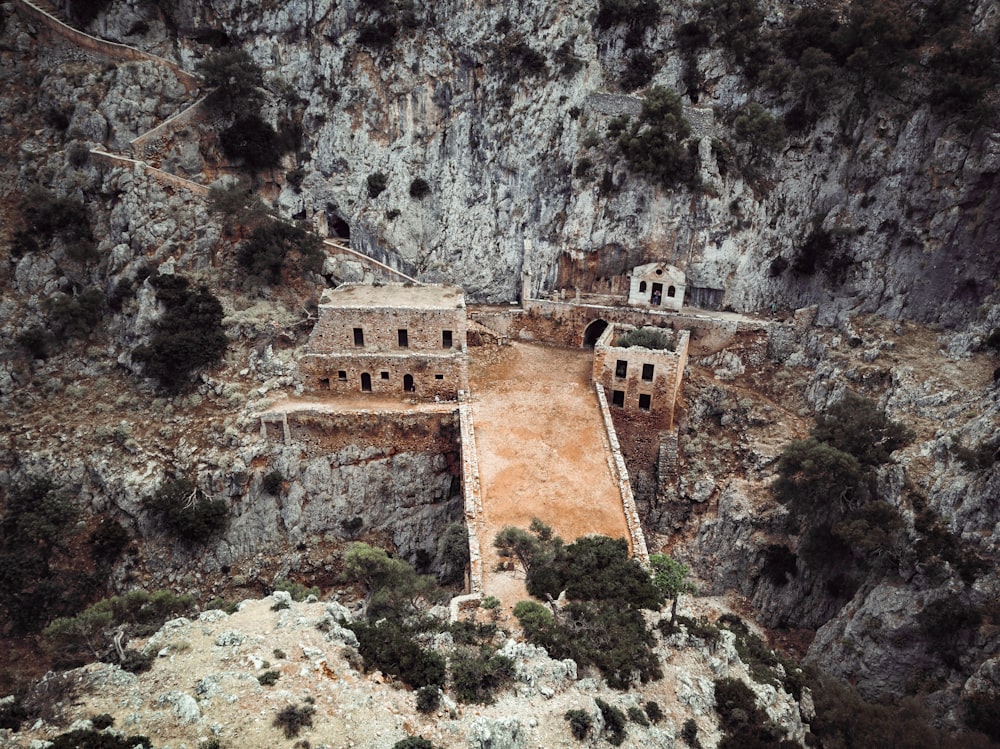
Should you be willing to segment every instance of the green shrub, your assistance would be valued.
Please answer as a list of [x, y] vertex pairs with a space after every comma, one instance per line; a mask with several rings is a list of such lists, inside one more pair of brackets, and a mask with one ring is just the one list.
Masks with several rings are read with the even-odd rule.
[[409, 193], [412, 199], [420, 200], [430, 194], [431, 188], [428, 182], [424, 178], [417, 177], [412, 180], [409, 189]]
[[114, 717], [108, 713], [103, 713], [92, 716], [90, 720], [95, 730], [102, 730], [111, 727], [114, 723]]
[[671, 351], [675, 350], [675, 344], [670, 333], [663, 329], [651, 327], [641, 327], [629, 331], [619, 336], [615, 343], [616, 347], [641, 347], [654, 350], [664, 350]]
[[209, 108], [226, 115], [236, 113], [257, 116], [264, 101], [263, 86], [263, 71], [244, 49], [222, 49], [213, 52], [198, 65], [198, 70], [205, 80], [205, 87], [212, 90], [205, 102]]
[[282, 729], [285, 737], [289, 739], [297, 737], [303, 728], [312, 727], [315, 708], [309, 704], [299, 706], [289, 705], [282, 709], [276, 716], [272, 724], [275, 727]]
[[687, 745], [693, 749], [700, 749], [701, 745], [698, 736], [698, 728], [697, 724], [693, 718], [689, 718], [685, 720], [680, 733], [681, 738]]
[[294, 601], [300, 602], [311, 596], [320, 597], [320, 589], [317, 587], [311, 587], [283, 578], [278, 578], [274, 584], [274, 590], [288, 592]]
[[633, 91], [649, 84], [656, 71], [655, 58], [643, 51], [632, 53], [622, 74], [620, 83], [623, 91]]
[[606, 740], [613, 746], [620, 746], [624, 741], [627, 735], [627, 723], [625, 715], [619, 708], [611, 705], [600, 698], [596, 698], [595, 702], [601, 713], [604, 720], [604, 732]]
[[157, 298], [166, 308], [147, 344], [136, 347], [132, 352], [132, 359], [141, 364], [146, 375], [157, 380], [160, 386], [168, 392], [177, 393], [191, 386], [195, 372], [218, 362], [226, 352], [227, 341], [222, 323], [223, 309], [217, 298], [203, 286], [191, 291], [187, 280], [181, 276], [160, 276], [151, 279], [157, 293]]
[[131, 538], [127, 530], [116, 520], [104, 517], [88, 538], [91, 549], [91, 557], [98, 567], [106, 568], [112, 565], [130, 543]]
[[97, 288], [88, 288], [73, 296], [58, 292], [44, 301], [44, 306], [48, 315], [49, 327], [55, 337], [61, 340], [69, 338], [83, 338], [90, 335], [101, 320], [105, 302], [103, 293]]
[[631, 721], [643, 727], [649, 727], [650, 723], [646, 713], [641, 708], [634, 706], [627, 707], [627, 715]]
[[699, 184], [695, 160], [685, 143], [691, 133], [690, 126], [684, 117], [679, 96], [675, 92], [656, 85], [649, 92], [643, 102], [641, 115], [629, 128], [618, 137], [618, 145], [632, 170], [648, 177], [666, 189], [673, 189], [683, 184], [693, 188]]
[[52, 749], [135, 749], [154, 746], [147, 736], [136, 735], [125, 737], [89, 729], [76, 729], [56, 736], [48, 746]]
[[589, 733], [593, 725], [593, 718], [587, 711], [580, 709], [571, 709], [566, 712], [564, 716], [569, 723], [571, 732], [576, 739], [581, 741], [585, 739]]
[[230, 159], [240, 161], [253, 172], [280, 166], [281, 156], [285, 148], [275, 129], [256, 114], [240, 116], [234, 123], [219, 134], [219, 140], [223, 153]]
[[377, 669], [397, 676], [412, 687], [439, 686], [444, 685], [446, 672], [444, 658], [437, 653], [426, 650], [414, 641], [414, 630], [397, 622], [381, 620], [374, 625], [363, 622], [354, 622], [348, 625], [357, 635], [359, 642], [359, 651], [363, 659], [366, 669]]
[[438, 594], [431, 577], [417, 574], [413, 567], [404, 561], [390, 557], [385, 551], [356, 541], [349, 548], [344, 557], [343, 576], [345, 580], [362, 583], [366, 589], [366, 615], [373, 620], [383, 616], [399, 620], [415, 611], [415, 602], [420, 598], [428, 598]]
[[366, 180], [367, 193], [371, 199], [376, 198], [387, 189], [387, 178], [385, 174], [381, 172], [376, 172], [369, 175]]
[[417, 736], [415, 737], [411, 737], [398, 741], [393, 745], [392, 749], [435, 749], [434, 745], [429, 741], [421, 736]]
[[196, 544], [201, 544], [222, 533], [227, 525], [229, 517], [228, 506], [224, 500], [210, 500], [186, 478], [166, 480], [155, 493], [144, 500], [143, 507], [159, 518], [165, 529], [180, 540]]
[[843, 398], [829, 408], [827, 412], [818, 416], [811, 435], [816, 439], [853, 456], [864, 466], [874, 466], [889, 462], [892, 453], [909, 443], [915, 434], [903, 425], [890, 419], [885, 412], [869, 399], [846, 390]]
[[49, 355], [49, 345], [52, 341], [52, 337], [46, 328], [36, 325], [28, 328], [16, 337], [16, 343], [33, 359], [46, 359]]
[[363, 46], [369, 47], [377, 50], [385, 48], [391, 45], [398, 31], [398, 25], [390, 19], [381, 19], [371, 23], [359, 24], [357, 42]]
[[665, 716], [657, 702], [653, 701], [648, 701], [645, 705], [645, 711], [646, 715], [651, 722], [655, 724], [662, 720]]
[[451, 686], [456, 698], [459, 702], [489, 704], [493, 702], [495, 692], [513, 681], [514, 673], [514, 663], [510, 658], [500, 655], [488, 648], [482, 648], [477, 653], [459, 649], [453, 654], [450, 665], [450, 674]]
[[971, 471], [981, 471], [989, 468], [1000, 459], [1000, 437], [984, 441], [974, 448], [968, 448], [957, 442], [951, 446], [951, 452], [963, 465], [967, 469]]
[[436, 712], [440, 705], [441, 697], [440, 689], [436, 686], [429, 685], [417, 689], [415, 693], [416, 699], [416, 708], [420, 713], [429, 714]]
[[945, 664], [951, 667], [958, 667], [961, 655], [982, 623], [982, 613], [956, 593], [929, 603], [916, 616], [920, 630], [927, 641], [928, 650], [940, 657]]
[[439, 541], [437, 550], [441, 565], [438, 577], [440, 584], [451, 584], [460, 582], [464, 580], [466, 568], [470, 559], [468, 531], [464, 523], [451, 523], [446, 528]]
[[277, 682], [281, 675], [280, 671], [274, 669], [270, 669], [261, 674], [257, 678], [259, 683], [263, 686], [272, 686]]

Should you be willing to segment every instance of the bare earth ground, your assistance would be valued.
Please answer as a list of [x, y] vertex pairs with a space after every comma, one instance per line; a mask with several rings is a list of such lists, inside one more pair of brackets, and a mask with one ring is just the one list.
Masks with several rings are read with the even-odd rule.
[[605, 452], [606, 434], [591, 378], [592, 351], [520, 343], [500, 349], [485, 347], [472, 349], [470, 380], [484, 512], [482, 544], [485, 594], [497, 596], [508, 607], [526, 597], [522, 572], [493, 572], [500, 559], [491, 545], [494, 537], [506, 525], [527, 528], [533, 518], [538, 517], [567, 542], [591, 533], [629, 538], [618, 485], [611, 475]]

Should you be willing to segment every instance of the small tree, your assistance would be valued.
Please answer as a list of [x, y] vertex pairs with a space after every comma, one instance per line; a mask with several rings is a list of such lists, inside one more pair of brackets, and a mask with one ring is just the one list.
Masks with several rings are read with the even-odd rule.
[[264, 95], [260, 87], [263, 85], [263, 71], [244, 49], [224, 49], [213, 53], [199, 64], [198, 68], [205, 80], [206, 86], [212, 90], [205, 102], [209, 107], [223, 114], [237, 113], [257, 115], [264, 101]]
[[696, 587], [689, 579], [690, 571], [687, 566], [664, 554], [652, 554], [650, 558], [650, 563], [654, 571], [653, 576], [653, 583], [666, 597], [672, 599], [671, 616], [672, 624], [676, 619], [679, 595], [696, 593]]

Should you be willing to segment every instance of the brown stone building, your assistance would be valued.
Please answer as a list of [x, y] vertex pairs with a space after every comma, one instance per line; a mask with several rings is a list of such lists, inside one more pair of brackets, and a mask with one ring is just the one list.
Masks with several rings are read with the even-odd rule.
[[[665, 328], [635, 328], [631, 326], [609, 325], [595, 345], [592, 379], [603, 386], [610, 405], [630, 411], [648, 414], [658, 419], [664, 428], [672, 428], [674, 405], [681, 385], [688, 354], [689, 332], [685, 330], [675, 331]], [[626, 345], [640, 331], [644, 340], [665, 348], [652, 348], [641, 345]]]
[[467, 320], [464, 291], [458, 286], [432, 285], [417, 286], [394, 284], [375, 285], [347, 284], [325, 291], [319, 305], [319, 318], [311, 334], [306, 354], [299, 361], [299, 377], [308, 391], [329, 391], [337, 394], [374, 393], [421, 399], [455, 399], [459, 390], [468, 390], [468, 367], [466, 343]]

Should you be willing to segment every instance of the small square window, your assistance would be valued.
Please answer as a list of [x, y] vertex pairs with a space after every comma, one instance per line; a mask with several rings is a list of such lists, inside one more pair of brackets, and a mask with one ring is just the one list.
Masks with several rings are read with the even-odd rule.
[[338, 381], [345, 382], [347, 381], [347, 372], [343, 370], [339, 370], [341, 371], [338, 371]]
[[436, 380], [442, 380], [444, 379], [444, 375], [442, 374], [435, 374], [434, 376]]
[[320, 378], [319, 383], [321, 388], [327, 388], [327, 390], [330, 386], [330, 379], [328, 378]]
[[453, 338], [451, 330], [442, 330], [442, 348], [451, 348], [453, 345]]
[[624, 398], [625, 394], [624, 391], [618, 390], [613, 390], [612, 395], [612, 405], [619, 407], [624, 407]]
[[645, 411], [650, 411], [651, 407], [651, 396], [648, 394], [640, 394], [638, 400], [639, 409]]
[[364, 336], [363, 329], [359, 327], [353, 328], [354, 346], [364, 346]]
[[389, 380], [389, 372], [387, 371], [381, 371], [380, 374], [380, 378], [383, 380]]
[[627, 374], [628, 361], [624, 360], [617, 360], [615, 374], [616, 378], [625, 378]]
[[644, 381], [652, 381], [653, 377], [654, 369], [654, 364], [643, 364], [642, 368], [642, 372], [641, 379]]
[[398, 329], [398, 345], [400, 348], [404, 348], [408, 347], [408, 329]]

